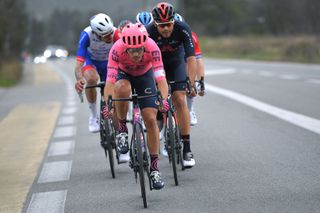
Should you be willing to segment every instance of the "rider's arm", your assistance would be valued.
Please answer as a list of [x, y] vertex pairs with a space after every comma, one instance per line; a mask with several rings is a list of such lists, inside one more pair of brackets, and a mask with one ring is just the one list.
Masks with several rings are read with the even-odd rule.
[[117, 45], [115, 45], [119, 42], [116, 42], [111, 49], [109, 54], [107, 70], [107, 75], [106, 82], [104, 90], [104, 96], [106, 103], [108, 100], [108, 96], [110, 95], [114, 96], [114, 86], [118, 72], [119, 64], [119, 56], [116, 50]]
[[152, 57], [152, 63], [154, 74], [154, 78], [157, 83], [158, 87], [158, 88], [160, 91], [163, 99], [167, 99], [168, 95], [168, 85], [166, 79], [163, 63], [160, 49], [152, 39], [150, 39], [148, 44], [151, 49]]
[[192, 85], [193, 87], [195, 82], [196, 76], [196, 72], [197, 66], [195, 54], [194, 44], [192, 36], [192, 33], [190, 28], [189, 25], [185, 24], [184, 23], [184, 27], [182, 31], [183, 39], [183, 43], [185, 51], [185, 55], [187, 60], [187, 73], [189, 76]]
[[200, 80], [202, 76], [203, 78], [204, 76], [204, 64], [203, 64], [201, 48], [200, 47], [198, 38], [195, 32], [192, 32], [192, 38], [193, 38], [195, 54], [197, 62], [196, 77], [197, 80]]
[[80, 61], [77, 60], [75, 66], [74, 73], [75, 71], [75, 77], [77, 81], [83, 79], [82, 68], [84, 62]]
[[77, 81], [81, 80], [83, 78], [82, 71], [83, 70], [81, 70], [84, 63], [87, 52], [87, 48], [90, 44], [90, 40], [87, 32], [86, 31], [82, 31], [80, 35], [80, 39], [79, 40], [77, 53], [76, 58], [76, 62], [74, 72], [75, 70], [75, 76]]
[[201, 77], [204, 77], [204, 64], [202, 58], [199, 58], [195, 61], [197, 61], [197, 74], [196, 72], [197, 76], [197, 78], [199, 81]]
[[197, 65], [197, 62], [195, 56], [191, 56], [187, 57], [187, 72], [189, 76], [192, 87], [193, 86], [194, 88], [196, 76]]

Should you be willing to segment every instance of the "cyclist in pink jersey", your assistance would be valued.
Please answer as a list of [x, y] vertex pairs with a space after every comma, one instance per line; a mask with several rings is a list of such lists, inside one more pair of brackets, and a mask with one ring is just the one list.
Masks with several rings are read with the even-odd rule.
[[[110, 51], [106, 84], [104, 91], [106, 102], [109, 94], [116, 98], [121, 98], [130, 96], [133, 87], [139, 96], [143, 95], [156, 94], [156, 86], [160, 90], [163, 97], [163, 102], [164, 108], [160, 109], [162, 112], [168, 110], [169, 106], [167, 101], [168, 91], [168, 87], [166, 79], [160, 50], [154, 41], [150, 38], [144, 26], [139, 23], [126, 25], [122, 32], [122, 37], [114, 45]], [[144, 122], [147, 129], [147, 141], [151, 160], [150, 169], [150, 173], [152, 184], [154, 189], [160, 189], [165, 186], [158, 168], [159, 138], [159, 130], [157, 124], [156, 117], [159, 107], [157, 103], [157, 96], [152, 98], [140, 99], [139, 104]], [[118, 141], [118, 149], [121, 154], [128, 156], [129, 161], [128, 131], [126, 125], [126, 116], [128, 109], [128, 104], [124, 102], [115, 102], [116, 115], [119, 121], [119, 134], [116, 136], [123, 138]], [[104, 115], [107, 117], [111, 116], [114, 112], [108, 112], [107, 106], [104, 110]]]

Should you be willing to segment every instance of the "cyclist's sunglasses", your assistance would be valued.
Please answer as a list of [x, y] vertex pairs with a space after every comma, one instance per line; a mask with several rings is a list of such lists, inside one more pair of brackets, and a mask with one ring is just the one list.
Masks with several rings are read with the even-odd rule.
[[156, 26], [161, 28], [170, 27], [173, 25], [174, 21], [174, 19], [170, 20], [172, 21], [166, 22], [159, 22], [155, 21]]
[[100, 39], [102, 38], [106, 38], [110, 37], [113, 33], [113, 31], [110, 31], [112, 32], [99, 36], [101, 35], [98, 35]]
[[129, 48], [128, 47], [127, 52], [131, 54], [135, 53], [139, 53], [139, 54], [144, 51], [144, 47], [139, 47], [141, 48]]

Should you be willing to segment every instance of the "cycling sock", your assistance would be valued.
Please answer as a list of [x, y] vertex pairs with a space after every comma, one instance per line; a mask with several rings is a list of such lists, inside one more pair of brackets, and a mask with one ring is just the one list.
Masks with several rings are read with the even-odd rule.
[[187, 96], [187, 105], [190, 113], [191, 112], [193, 111], [193, 99], [194, 101], [193, 97], [191, 97]]
[[159, 171], [158, 166], [158, 160], [159, 158], [157, 154], [153, 155], [150, 154], [151, 163], [150, 168], [150, 173], [153, 171]]
[[181, 135], [181, 136], [183, 143], [183, 153], [191, 152], [190, 143], [190, 135]]
[[119, 119], [118, 130], [120, 132], [124, 132], [128, 133], [128, 130], [126, 124], [126, 118], [124, 119]]
[[97, 117], [98, 113], [97, 115], [97, 109], [96, 102], [92, 102], [94, 103], [87, 103], [89, 104], [89, 108], [91, 113], [91, 116], [96, 117]]

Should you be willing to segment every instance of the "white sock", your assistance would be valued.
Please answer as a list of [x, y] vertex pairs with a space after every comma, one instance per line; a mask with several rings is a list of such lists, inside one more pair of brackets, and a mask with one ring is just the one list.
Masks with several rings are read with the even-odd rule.
[[187, 105], [190, 113], [191, 112], [193, 111], [193, 97], [191, 97], [187, 96]]
[[91, 116], [96, 117], [97, 117], [97, 111], [96, 102], [92, 103], [87, 103], [89, 104], [89, 108], [90, 110]]

